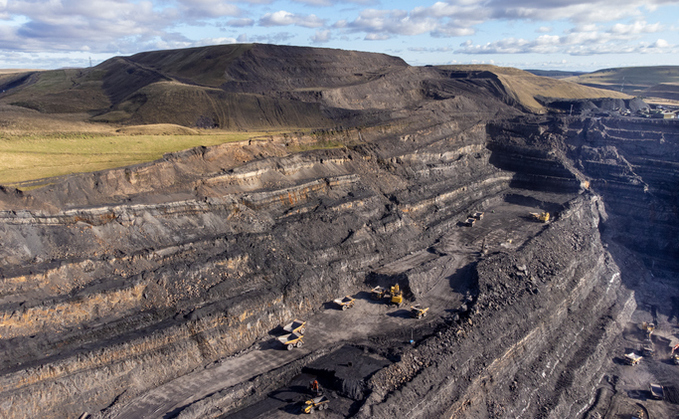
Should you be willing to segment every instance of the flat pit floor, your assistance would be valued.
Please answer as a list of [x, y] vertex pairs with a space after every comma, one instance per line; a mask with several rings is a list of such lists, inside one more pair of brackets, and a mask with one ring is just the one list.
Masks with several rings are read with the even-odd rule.
[[[659, 313], [655, 319], [657, 326], [651, 338], [655, 353], [649, 357], [645, 357], [635, 366], [629, 366], [622, 361], [622, 354], [632, 352], [640, 355], [646, 335], [640, 325], [645, 321], [653, 321], [650, 311], [641, 306], [632, 316], [633, 322], [628, 323], [618, 344], [618, 351], [621, 355], [613, 360], [613, 366], [608, 377], [615, 394], [605, 410], [599, 413], [603, 419], [609, 419], [635, 416], [641, 419], [658, 418], [675, 418], [679, 416], [679, 365], [674, 365], [670, 357], [673, 346], [679, 343], [679, 327], [664, 315]], [[652, 398], [649, 390], [650, 383], [655, 383], [664, 386], [666, 390], [664, 400], [656, 400]]]
[[369, 353], [359, 348], [347, 345], [315, 361], [308, 366], [304, 368], [304, 373], [295, 377], [285, 386], [270, 393], [262, 400], [253, 405], [234, 413], [228, 414], [221, 418], [226, 419], [284, 418], [299, 415], [306, 400], [313, 398], [314, 394], [310, 390], [310, 383], [316, 379], [321, 386], [323, 394], [330, 400], [327, 408], [323, 412], [315, 410], [314, 414], [323, 417], [345, 417], [346, 413], [354, 414], [360, 406], [365, 390], [362, 385], [370, 376], [382, 368], [390, 364], [388, 360], [378, 355]]

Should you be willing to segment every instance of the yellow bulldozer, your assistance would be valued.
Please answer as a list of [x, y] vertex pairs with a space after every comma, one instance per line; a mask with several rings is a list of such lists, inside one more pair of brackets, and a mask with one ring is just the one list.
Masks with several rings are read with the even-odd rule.
[[549, 212], [543, 212], [539, 213], [530, 213], [530, 216], [536, 221], [543, 222], [541, 223], [546, 223], [550, 220], [550, 216]]

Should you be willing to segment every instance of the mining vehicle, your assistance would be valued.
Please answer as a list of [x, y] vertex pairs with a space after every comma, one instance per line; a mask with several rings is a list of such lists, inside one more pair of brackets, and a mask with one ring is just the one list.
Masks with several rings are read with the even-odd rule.
[[658, 400], [662, 400], [664, 395], [664, 389], [662, 385], [653, 383], [649, 384], [650, 389], [650, 393], [652, 398]]
[[646, 339], [644, 342], [642, 349], [642, 353], [644, 356], [651, 357], [654, 353], [654, 349], [652, 341], [650, 339]]
[[402, 304], [403, 300], [402, 292], [398, 283], [390, 288], [390, 297], [391, 295], [390, 303], [399, 306]]
[[484, 212], [476, 212], [471, 215], [470, 214], [470, 218], [473, 218], [477, 220], [481, 220], [483, 218], [484, 214]]
[[631, 366], [637, 365], [642, 358], [642, 356], [637, 355], [633, 352], [624, 355], [624, 361], [629, 365], [633, 365]]
[[322, 387], [321, 386], [317, 380], [314, 380], [309, 383], [309, 392], [317, 397], [323, 395]]
[[411, 306], [411, 315], [413, 318], [420, 319], [426, 316], [429, 309], [429, 307], [425, 308], [418, 304]]
[[646, 338], [650, 340], [652, 333], [653, 333], [655, 328], [655, 324], [651, 322], [643, 322], [642, 325], [642, 329], [646, 334]]
[[549, 221], [551, 215], [547, 212], [542, 212], [540, 213], [530, 213], [531, 216], [534, 220], [545, 223]]
[[679, 365], [679, 344], [678, 344], [674, 346], [671, 352], [670, 356], [672, 360], [675, 365]]
[[312, 399], [306, 400], [302, 408], [303, 412], [308, 414], [313, 413], [314, 410], [323, 410], [329, 408], [329, 399], [325, 396], [320, 396]]
[[476, 218], [468, 217], [463, 223], [465, 226], [472, 227], [477, 220]]
[[371, 291], [371, 296], [373, 300], [380, 300], [386, 295], [387, 291], [386, 289], [381, 287], [382, 286], [375, 286]]
[[291, 350], [296, 347], [299, 348], [303, 346], [303, 336], [295, 333], [291, 333], [278, 337], [278, 339], [283, 345], [287, 350]]
[[304, 335], [305, 331], [305, 329], [306, 321], [296, 319], [282, 328], [284, 330], [289, 333], [299, 334], [300, 335]]
[[336, 304], [342, 309], [340, 310], [346, 310], [353, 307], [355, 302], [355, 299], [348, 295], [340, 299], [339, 298], [332, 301]]

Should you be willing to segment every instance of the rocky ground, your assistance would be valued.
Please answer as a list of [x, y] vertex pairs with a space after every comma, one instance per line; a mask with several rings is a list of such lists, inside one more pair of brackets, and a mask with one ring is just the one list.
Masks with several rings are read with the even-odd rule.
[[[80, 417], [84, 412], [104, 418], [286, 417], [297, 414], [310, 380], [319, 379], [330, 401], [324, 417], [415, 417], [498, 418], [615, 417], [643, 412], [648, 417], [672, 417], [678, 410], [673, 400], [676, 366], [668, 363], [668, 347], [675, 344], [676, 300], [679, 132], [674, 121], [651, 121], [615, 115], [615, 108], [639, 106], [632, 100], [592, 101], [572, 114], [528, 114], [501, 93], [495, 79], [473, 73], [465, 78], [457, 77], [389, 110], [387, 96], [373, 99], [382, 106], [378, 118], [366, 111], [343, 121], [372, 121], [370, 125], [348, 126], [186, 151], [143, 165], [63, 178], [30, 193], [4, 188], [0, 192], [0, 411], [4, 417]], [[657, 320], [656, 355], [635, 367], [620, 364], [621, 355], [639, 344], [639, 322]], [[306, 320], [305, 345], [287, 352], [275, 338], [283, 325], [297, 318]], [[396, 285], [404, 289], [405, 307], [395, 307], [369, 297], [371, 287]], [[669, 387], [666, 401], [648, 400], [647, 383], [652, 380]], [[348, 87], [322, 99], [346, 107], [358, 90]], [[338, 310], [332, 299], [352, 294], [357, 304], [347, 311]], [[409, 317], [410, 304], [429, 306], [428, 316], [419, 320]], [[470, 228], [462, 223], [475, 210], [486, 214]], [[529, 213], [546, 211], [552, 216], [547, 224], [534, 220]], [[328, 145], [299, 152], [300, 144]], [[382, 95], [388, 84], [376, 77]]]

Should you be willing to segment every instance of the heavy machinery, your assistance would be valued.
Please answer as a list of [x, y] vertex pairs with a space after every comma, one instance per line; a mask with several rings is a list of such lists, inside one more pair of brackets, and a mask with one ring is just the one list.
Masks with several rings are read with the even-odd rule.
[[530, 216], [535, 220], [544, 223], [548, 222], [550, 218], [550, 216], [549, 212], [542, 212], [540, 213], [530, 213]]
[[672, 360], [675, 365], [679, 365], [679, 344], [678, 344], [673, 347], [673, 348], [670, 355]]
[[662, 400], [664, 396], [664, 389], [662, 385], [653, 383], [649, 384], [650, 389], [650, 393], [652, 398], [658, 400]]
[[304, 343], [303, 340], [303, 336], [295, 333], [291, 333], [281, 336], [279, 336], [278, 339], [283, 345], [287, 350], [291, 350], [296, 347], [298, 348], [302, 347]]
[[309, 391], [314, 395], [318, 397], [319, 396], [323, 395], [322, 388], [318, 381], [314, 380], [309, 383]]
[[295, 319], [290, 323], [283, 327], [283, 330], [289, 333], [299, 334], [300, 335], [304, 335], [305, 331], [305, 329], [306, 321]]
[[390, 288], [390, 297], [391, 295], [390, 302], [392, 304], [394, 304], [400, 307], [403, 302], [403, 298], [401, 289], [398, 283]]
[[484, 212], [476, 212], [471, 215], [470, 214], [470, 218], [473, 218], [477, 220], [481, 220], [483, 218], [484, 214]]
[[647, 338], [644, 342], [643, 346], [642, 347], [642, 354], [647, 357], [652, 357], [654, 353], [654, 347], [651, 339]]
[[355, 300], [354, 298], [348, 295], [347, 296], [333, 300], [333, 302], [339, 306], [343, 311], [348, 309], [354, 306]]
[[329, 406], [329, 399], [325, 396], [320, 396], [309, 400], [305, 401], [302, 407], [303, 413], [312, 414], [314, 410], [326, 410]]
[[655, 324], [652, 322], [643, 322], [642, 325], [642, 329], [645, 333], [646, 335], [646, 339], [651, 339], [651, 335], [653, 334], [655, 328]]
[[386, 289], [380, 286], [375, 286], [371, 291], [371, 296], [373, 300], [380, 300], [386, 295], [387, 291]]
[[624, 355], [624, 360], [626, 364], [631, 365], [633, 366], [638, 364], [642, 358], [642, 356], [637, 355], [633, 352]]
[[413, 318], [420, 319], [424, 317], [426, 317], [429, 307], [425, 308], [423, 308], [420, 304], [416, 304], [416, 305], [411, 306], [411, 315]]
[[476, 218], [469, 217], [462, 223], [466, 226], [471, 227], [474, 225], [477, 220]]

